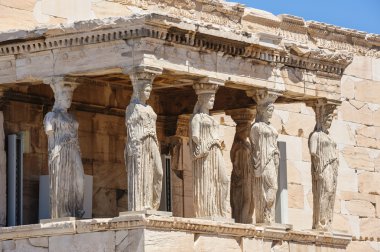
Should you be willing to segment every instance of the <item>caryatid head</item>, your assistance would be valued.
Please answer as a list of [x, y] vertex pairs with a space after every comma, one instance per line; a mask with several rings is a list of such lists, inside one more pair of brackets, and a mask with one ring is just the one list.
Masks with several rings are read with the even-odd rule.
[[194, 86], [193, 86], [198, 97], [197, 102], [194, 108], [193, 114], [194, 112], [194, 114], [202, 112], [208, 114], [209, 110], [213, 109], [215, 100], [215, 95], [218, 88], [218, 85], [214, 84], [200, 83], [198, 84], [194, 84]]
[[266, 90], [258, 90], [251, 92], [247, 92], [247, 94], [253, 98], [256, 102], [257, 103], [256, 112], [257, 110], [256, 118], [256, 122], [263, 122], [268, 124], [271, 122], [269, 122], [273, 115], [274, 109], [274, 103], [277, 98], [279, 94], [277, 93]]
[[316, 125], [315, 130], [318, 131], [322, 131], [326, 133], [327, 133], [331, 126], [333, 119], [336, 114], [334, 112], [336, 108], [336, 104], [330, 104], [325, 101], [321, 101], [319, 100], [315, 103], [314, 108], [316, 116]]
[[54, 103], [53, 110], [66, 111], [70, 108], [72, 102], [73, 92], [74, 90], [78, 85], [79, 84], [70, 78], [58, 77], [54, 77], [44, 82], [49, 83], [54, 93], [55, 102]]

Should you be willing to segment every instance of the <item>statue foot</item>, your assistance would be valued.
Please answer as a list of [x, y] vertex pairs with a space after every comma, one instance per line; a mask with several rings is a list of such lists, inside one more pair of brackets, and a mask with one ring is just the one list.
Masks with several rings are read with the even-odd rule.
[[75, 217], [80, 218], [82, 218], [84, 216], [85, 212], [84, 210], [77, 210], [75, 216]]

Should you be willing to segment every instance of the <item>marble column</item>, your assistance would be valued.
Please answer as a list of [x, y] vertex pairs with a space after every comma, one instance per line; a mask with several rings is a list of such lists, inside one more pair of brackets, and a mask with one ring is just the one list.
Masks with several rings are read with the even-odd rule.
[[253, 223], [254, 203], [253, 192], [253, 172], [251, 164], [251, 144], [249, 138], [251, 127], [256, 113], [255, 109], [243, 108], [245, 109], [235, 109], [226, 111], [226, 114], [231, 116], [236, 124], [236, 131], [230, 154], [231, 159], [233, 166], [231, 177], [230, 198], [232, 216], [235, 220], [235, 222], [248, 224]]
[[156, 76], [162, 73], [162, 69], [153, 67], [138, 66], [125, 71], [130, 75], [133, 87], [133, 94], [130, 103], [126, 109], [126, 114], [125, 123], [127, 131], [127, 140], [125, 150], [125, 157], [128, 179], [128, 211], [158, 210], [160, 205], [162, 186], [163, 171], [159, 146], [157, 138], [156, 127], [157, 116], [153, 109], [147, 102], [151, 94], [153, 81]]
[[215, 95], [219, 85], [208, 82], [201, 82], [193, 86], [198, 97], [190, 122], [190, 150], [192, 159], [193, 179], [194, 207], [195, 217], [226, 217], [227, 197], [229, 181], [226, 173], [226, 169], [222, 153], [222, 139], [219, 138], [219, 123], [210, 114], [210, 110], [214, 107]]
[[50, 208], [51, 218], [74, 217], [82, 218], [84, 212], [83, 208], [84, 192], [84, 174], [78, 138], [78, 123], [74, 117], [68, 111], [71, 105], [73, 92], [77, 85], [75, 78], [55, 77], [44, 79], [44, 83], [49, 84], [54, 93], [55, 102], [52, 111], [46, 114], [44, 120], [44, 128], [48, 138], [48, 155], [50, 182]]
[[250, 139], [252, 150], [251, 157], [254, 179], [253, 184], [255, 213], [256, 219], [256, 223], [261, 223], [270, 224], [275, 222], [275, 209], [276, 195], [278, 187], [277, 177], [279, 164], [279, 151], [277, 145], [278, 132], [270, 123], [274, 109], [274, 103], [278, 96], [278, 93], [266, 90], [255, 90], [257, 91], [247, 93], [257, 102], [257, 112], [255, 120], [251, 128], [250, 135]]
[[337, 179], [339, 163], [339, 156], [336, 144], [330, 135], [329, 131], [334, 115], [334, 111], [336, 108], [336, 104], [331, 104], [325, 100], [319, 99], [312, 106], [315, 112], [316, 118], [316, 123], [314, 131], [310, 134], [309, 141], [309, 149], [311, 156], [312, 187], [313, 197], [313, 224], [312, 228], [318, 230], [331, 231], [333, 221], [335, 197], [337, 186]]
[[169, 151], [171, 158], [171, 165], [170, 163], [171, 171], [172, 207], [173, 216], [185, 217], [192, 216], [192, 214], [187, 214], [193, 212], [192, 189], [192, 176], [190, 164], [192, 163], [189, 154], [189, 125], [190, 115], [179, 115], [177, 121], [177, 126], [175, 135], [167, 138], [167, 142], [169, 146]]
[[[6, 226], [6, 220], [7, 218], [6, 213], [7, 209], [7, 205], [6, 184], [7, 186], [6, 179], [7, 179], [6, 174], [6, 155], [4, 147], [5, 147], [4, 123], [4, 116], [2, 111], [0, 111], [0, 227], [5, 226]], [[2, 95], [4, 94], [0, 93], [0, 97], [4, 96]]]

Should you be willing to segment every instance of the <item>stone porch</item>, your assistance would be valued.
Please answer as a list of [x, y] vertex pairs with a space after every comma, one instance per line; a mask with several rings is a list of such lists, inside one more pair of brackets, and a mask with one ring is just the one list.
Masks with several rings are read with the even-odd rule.
[[[338, 251], [344, 249], [351, 237], [345, 235], [317, 234], [310, 231], [297, 231], [305, 226], [310, 213], [300, 212], [304, 205], [311, 204], [304, 179], [308, 158], [304, 151], [305, 137], [314, 125], [312, 112], [300, 104], [322, 98], [339, 105], [343, 98], [367, 100], [366, 85], [359, 85], [356, 91], [365, 90], [356, 95], [352, 82], [347, 81], [352, 75], [366, 80], [372, 78], [372, 64], [362, 56], [378, 56], [378, 37], [312, 22], [306, 23], [300, 18], [283, 15], [280, 21], [246, 12], [241, 22], [241, 9], [231, 11], [235, 20], [228, 22], [228, 29], [220, 28], [225, 24], [222, 17], [219, 24], [207, 25], [160, 13], [154, 13], [127, 18], [109, 18], [48, 29], [42, 29], [21, 33], [2, 34], [0, 49], [0, 82], [2, 86], [2, 106], [5, 134], [23, 131], [30, 132], [30, 150], [25, 155], [25, 202], [26, 224], [37, 223], [38, 177], [48, 172], [46, 139], [42, 127], [42, 118], [52, 105], [53, 94], [48, 85], [42, 84], [46, 79], [62, 76], [73, 79], [80, 84], [74, 93], [72, 110], [79, 122], [79, 136], [85, 173], [94, 176], [93, 215], [95, 219], [45, 224], [36, 224], [2, 229], [0, 235], [3, 250], [32, 251], [57, 251], [55, 246], [77, 245], [80, 251], [93, 251], [87, 245], [98, 244], [100, 250], [123, 250], [132, 240], [141, 241], [148, 250], [156, 248], [208, 251], [210, 245], [224, 249], [268, 251], [272, 246], [274, 251]], [[297, 222], [297, 229], [284, 232], [251, 225], [229, 224], [174, 217], [168, 218], [140, 216], [133, 220], [113, 218], [126, 209], [126, 178], [123, 152], [125, 131], [124, 112], [132, 91], [129, 74], [130, 69], [138, 67], [159, 72], [155, 80], [150, 103], [159, 116], [157, 129], [163, 153], [169, 153], [168, 139], [176, 135], [186, 136], [186, 115], [191, 113], [196, 97], [192, 88], [192, 84], [207, 79], [224, 85], [218, 90], [214, 112], [223, 126], [234, 128], [234, 121], [223, 112], [245, 108], [254, 108], [255, 104], [246, 91], [265, 88], [282, 93], [276, 104], [278, 109], [277, 122], [284, 138], [296, 147], [297, 153], [291, 153], [289, 171], [294, 172], [290, 175], [289, 198], [294, 201], [289, 207], [294, 208], [292, 219]], [[354, 173], [345, 169], [340, 179], [342, 191], [351, 190], [356, 169], [365, 170], [360, 176], [361, 189], [368, 197], [339, 191], [338, 205], [343, 202], [338, 214], [339, 227], [355, 234], [358, 240], [375, 240], [378, 235], [375, 216], [379, 215], [380, 204], [374, 182], [366, 186], [376, 168], [372, 160], [364, 164], [347, 158]], [[366, 107], [362, 103], [348, 106], [343, 100], [343, 116], [345, 120], [371, 125], [373, 105]], [[371, 217], [362, 225], [372, 226], [361, 237], [351, 221], [359, 222], [359, 216]], [[365, 149], [353, 147], [343, 154], [354, 157], [358, 152], [366, 160], [375, 156]], [[356, 54], [355, 70], [351, 67], [343, 87], [341, 78], [352, 57], [347, 52]], [[283, 125], [284, 114], [293, 109], [307, 111]], [[183, 203], [174, 211], [177, 216], [191, 216], [191, 208]], [[177, 196], [178, 201], [191, 202], [187, 197], [190, 190], [185, 183]], [[368, 209], [376, 209], [376, 213], [363, 211], [354, 201], [369, 201]], [[223, 152], [230, 170], [229, 147]], [[182, 179], [189, 175], [188, 170], [176, 171]], [[234, 136], [226, 135], [226, 146], [230, 146]], [[173, 244], [169, 242], [170, 237], [184, 241]], [[300, 121], [308, 121], [306, 126], [294, 127]], [[362, 111], [359, 119], [353, 116], [358, 109]], [[347, 211], [355, 214], [345, 222]], [[351, 141], [341, 136], [340, 144]], [[241, 32], [240, 21], [248, 32]], [[365, 242], [353, 242], [360, 247]], [[330, 36], [323, 31], [332, 29]], [[310, 46], [309, 35], [315, 44]], [[321, 48], [332, 50], [325, 53]], [[344, 181], [348, 177], [351, 185]], [[373, 133], [363, 132], [373, 137]], [[347, 202], [347, 210], [343, 206]]]

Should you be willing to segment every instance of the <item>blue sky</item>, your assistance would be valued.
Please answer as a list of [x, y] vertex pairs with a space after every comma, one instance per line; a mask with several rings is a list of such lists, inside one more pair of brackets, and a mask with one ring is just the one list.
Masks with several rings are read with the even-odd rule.
[[350, 28], [367, 32], [380, 34], [380, 0], [300, 0], [231, 0], [234, 2], [238, 2], [246, 5], [247, 6], [268, 11], [276, 15], [281, 14], [289, 14], [302, 17], [306, 20], [314, 20], [348, 28]]

